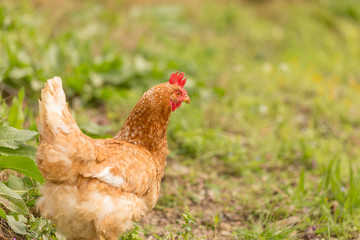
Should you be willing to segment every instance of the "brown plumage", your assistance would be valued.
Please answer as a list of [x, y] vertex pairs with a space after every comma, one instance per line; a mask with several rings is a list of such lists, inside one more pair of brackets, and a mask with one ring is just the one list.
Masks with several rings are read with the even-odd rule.
[[41, 101], [39, 101], [39, 113], [37, 124], [40, 135], [40, 142], [37, 153], [37, 164], [46, 181], [42, 188], [42, 197], [36, 202], [42, 216], [53, 221], [60, 233], [69, 239], [116, 239], [119, 235], [132, 227], [132, 222], [138, 220], [153, 208], [157, 200], [160, 188], [160, 183], [166, 163], [167, 147], [166, 132], [170, 114], [184, 102], [189, 104], [190, 100], [184, 86], [183, 74], [172, 74], [169, 82], [158, 85], [147, 91], [141, 98], [125, 122], [122, 128], [114, 138], [104, 139], [92, 139], [81, 132], [71, 114], [67, 105], [60, 77], [55, 77], [47, 82], [41, 93]]

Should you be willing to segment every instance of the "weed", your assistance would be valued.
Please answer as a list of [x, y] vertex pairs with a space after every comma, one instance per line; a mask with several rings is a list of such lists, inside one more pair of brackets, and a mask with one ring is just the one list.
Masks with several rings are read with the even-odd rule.
[[194, 225], [196, 225], [196, 221], [195, 220], [191, 215], [188, 208], [186, 208], [185, 211], [186, 212], [182, 214], [182, 219], [177, 221], [178, 225], [180, 223], [182, 223], [181, 228], [181, 230], [177, 232], [177, 236], [182, 239], [187, 240], [192, 239], [194, 235], [192, 232]]
[[135, 224], [134, 228], [121, 236], [119, 239], [120, 240], [140, 240], [142, 239], [139, 235], [140, 228], [139, 225]]

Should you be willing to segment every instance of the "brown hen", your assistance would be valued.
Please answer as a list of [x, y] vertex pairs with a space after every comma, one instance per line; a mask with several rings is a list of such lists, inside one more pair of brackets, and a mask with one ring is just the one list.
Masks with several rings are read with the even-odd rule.
[[122, 233], [130, 229], [133, 221], [139, 220], [154, 207], [157, 200], [160, 188], [160, 183], [166, 163], [167, 147], [166, 131], [171, 111], [176, 110], [183, 102], [190, 103], [190, 99], [184, 87], [186, 80], [183, 73], [171, 75], [169, 82], [158, 85], [145, 92], [125, 122], [122, 128], [114, 138], [104, 139], [93, 139], [82, 133], [71, 114], [66, 102], [61, 80], [58, 76], [49, 80], [42, 91], [39, 103], [39, 115], [37, 119], [37, 125], [40, 135], [40, 142], [37, 153], [37, 164], [46, 181], [42, 188], [42, 197], [36, 202], [42, 216], [50, 220], [56, 225], [58, 232], [69, 239], [116, 239]]

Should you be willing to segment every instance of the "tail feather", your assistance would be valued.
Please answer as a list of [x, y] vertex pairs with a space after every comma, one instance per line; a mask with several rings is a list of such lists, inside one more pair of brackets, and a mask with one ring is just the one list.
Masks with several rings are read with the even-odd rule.
[[62, 82], [60, 77], [55, 77], [48, 80], [41, 92], [41, 102], [39, 99], [39, 115], [37, 123], [40, 135], [45, 135], [48, 128], [53, 135], [57, 135], [60, 131], [65, 134], [68, 134], [72, 132], [79, 132], [80, 130], [77, 125], [71, 114], [66, 102], [66, 98], [62, 86]]
[[48, 80], [41, 92], [41, 100], [39, 100], [39, 115], [37, 119], [37, 125], [40, 136], [40, 143], [37, 152], [37, 163], [40, 171], [47, 180], [54, 181], [75, 181], [77, 177], [81, 161], [89, 161], [94, 160], [96, 148], [94, 146], [93, 140], [81, 132], [81, 131], [73, 118], [66, 102], [66, 98], [62, 86], [61, 77], [55, 77]]

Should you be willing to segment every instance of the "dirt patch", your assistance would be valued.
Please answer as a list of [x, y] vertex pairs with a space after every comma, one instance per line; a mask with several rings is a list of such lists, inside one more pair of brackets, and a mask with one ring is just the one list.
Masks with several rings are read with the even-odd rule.
[[[226, 184], [220, 183], [218, 177], [205, 174], [197, 174], [195, 177], [191, 175], [190, 170], [186, 167], [175, 162], [169, 161], [168, 168], [162, 183], [162, 188], [156, 208], [143, 218], [140, 224], [141, 227], [145, 229], [145, 239], [154, 239], [153, 234], [160, 236], [169, 236], [169, 232], [176, 235], [176, 231], [181, 231], [182, 221], [182, 216], [188, 207], [190, 215], [195, 218], [196, 224], [192, 231], [197, 238], [210, 239], [234, 239], [233, 233], [245, 220], [247, 214], [238, 214], [244, 210], [241, 206], [237, 206], [236, 200], [230, 197], [235, 193], [226, 188]], [[209, 182], [220, 187], [214, 189]]]

